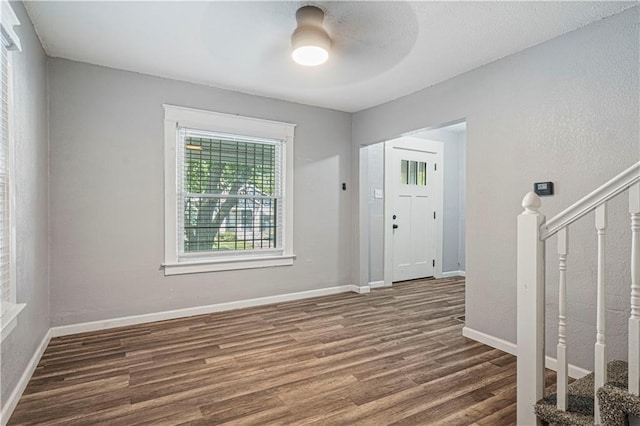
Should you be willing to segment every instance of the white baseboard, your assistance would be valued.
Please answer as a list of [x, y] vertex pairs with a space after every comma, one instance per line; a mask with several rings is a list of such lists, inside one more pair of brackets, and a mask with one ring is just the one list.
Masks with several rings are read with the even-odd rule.
[[90, 332], [118, 327], [134, 325], [146, 323], [225, 311], [271, 304], [348, 292], [354, 292], [362, 294], [370, 292], [370, 286], [344, 285], [333, 287], [307, 291], [229, 302], [160, 312], [130, 316], [61, 326], [51, 327], [51, 337], [57, 337], [86, 332]]
[[442, 272], [439, 278], [446, 278], [456, 276], [461, 276], [465, 277], [466, 275], [466, 271], [459, 270], [457, 271]]
[[[577, 379], [585, 376], [591, 373], [591, 371], [582, 368], [572, 364], [568, 364], [568, 375], [573, 378]], [[545, 360], [545, 367], [550, 369], [557, 372], [557, 359], [546, 355]]]
[[349, 290], [357, 293], [362, 294], [370, 293], [371, 289], [372, 288], [368, 285], [362, 286], [351, 285], [350, 287], [353, 289]]
[[46, 349], [51, 338], [51, 330], [48, 330], [38, 347], [31, 358], [17, 384], [13, 391], [0, 411], [0, 425], [5, 426], [8, 422], [31, 378], [43, 354]]
[[[517, 345], [513, 343], [464, 326], [462, 333], [463, 336], [487, 345], [495, 348], [507, 353], [517, 356]], [[571, 364], [568, 365], [568, 375], [573, 378], [580, 378], [592, 372], [582, 368]], [[545, 367], [557, 372], [557, 360], [549, 356], [546, 356], [545, 361]]]
[[383, 281], [372, 281], [374, 282], [369, 282], [368, 285], [371, 289], [376, 288], [385, 287], [385, 282]]
[[512, 355], [517, 355], [517, 347], [515, 344], [494, 336], [493, 336], [487, 334], [465, 326], [462, 331], [463, 336], [487, 345]]

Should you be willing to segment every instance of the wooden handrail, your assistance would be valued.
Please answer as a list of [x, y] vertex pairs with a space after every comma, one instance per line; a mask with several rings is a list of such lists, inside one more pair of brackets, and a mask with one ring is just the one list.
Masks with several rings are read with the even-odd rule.
[[578, 201], [542, 224], [540, 228], [540, 237], [543, 241], [554, 235], [561, 229], [569, 225], [627, 189], [634, 184], [640, 181], [640, 163], [639, 161]]

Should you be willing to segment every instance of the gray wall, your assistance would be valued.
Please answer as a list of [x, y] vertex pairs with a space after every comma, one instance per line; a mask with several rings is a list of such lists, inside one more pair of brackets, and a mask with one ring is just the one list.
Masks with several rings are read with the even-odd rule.
[[464, 154], [466, 149], [465, 142], [465, 132], [458, 133], [449, 131], [445, 128], [419, 132], [413, 136], [421, 138], [443, 142], [444, 175], [443, 180], [443, 225], [442, 272], [465, 271], [464, 256], [465, 226], [464, 209], [465, 171]]
[[[467, 326], [514, 343], [516, 339], [516, 220], [523, 195], [531, 190], [533, 182], [550, 180], [556, 183], [556, 195], [543, 199], [543, 211], [550, 217], [638, 160], [640, 156], [638, 117], [639, 113], [638, 31], [639, 11], [637, 7], [405, 97], [353, 115], [353, 144], [358, 147], [388, 139], [405, 132], [467, 118], [466, 268], [467, 274], [466, 301]], [[595, 333], [595, 236], [590, 215], [581, 223], [571, 227], [571, 253], [569, 259], [568, 285], [569, 301], [568, 316], [570, 360], [580, 366], [592, 368]], [[629, 224], [624, 199], [612, 202], [608, 246], [608, 306], [609, 354], [611, 358], [626, 359], [626, 318], [629, 313]], [[550, 255], [548, 266], [548, 349], [555, 347], [557, 324], [557, 259]], [[554, 238], [548, 252], [553, 253]], [[363, 211], [358, 220], [365, 221]]]
[[24, 51], [14, 54], [14, 120], [16, 188], [16, 223], [17, 241], [16, 274], [17, 302], [28, 304], [18, 317], [18, 325], [2, 343], [0, 358], [2, 358], [0, 399], [3, 407], [16, 385], [33, 354], [49, 328], [48, 189], [47, 93], [46, 57], [21, 2], [11, 2], [21, 23], [17, 29]]
[[384, 144], [381, 143], [361, 148], [361, 155], [366, 156], [367, 160], [367, 186], [368, 220], [369, 245], [368, 249], [369, 261], [369, 282], [384, 281], [384, 198], [380, 199], [374, 199], [374, 191], [377, 189], [383, 190], [383, 197], [385, 196], [384, 191]]
[[442, 272], [455, 271], [461, 269], [459, 263], [460, 220], [459, 207], [460, 177], [459, 166], [460, 148], [457, 134], [452, 134], [452, 141], [444, 141], [443, 148], [444, 173], [443, 208], [443, 227]]
[[467, 134], [466, 131], [458, 134], [459, 153], [458, 160], [458, 171], [459, 175], [458, 180], [459, 184], [458, 199], [458, 255], [459, 270], [464, 271], [466, 270], [466, 144]]
[[[350, 284], [350, 257], [351, 201], [354, 197], [349, 180], [351, 153], [351, 118], [350, 114], [160, 78], [59, 59], [51, 59], [49, 63], [51, 171], [51, 313], [53, 326], [190, 307]], [[160, 269], [163, 258], [163, 103], [288, 122], [297, 124], [295, 142], [295, 191], [294, 248], [297, 257], [294, 266], [165, 277]], [[341, 191], [341, 182], [347, 182], [348, 191]]]

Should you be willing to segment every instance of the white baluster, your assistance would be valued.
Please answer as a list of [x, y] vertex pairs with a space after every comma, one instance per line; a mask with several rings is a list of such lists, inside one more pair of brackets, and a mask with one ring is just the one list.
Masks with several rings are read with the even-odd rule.
[[[607, 224], [607, 208], [605, 203], [596, 208], [595, 214], [596, 216], [595, 222], [597, 231], [598, 251], [597, 260], [597, 303], [596, 330], [595, 359], [595, 372], [594, 393], [606, 383], [607, 377], [606, 365], [607, 361], [606, 355], [605, 326], [606, 307], [605, 298], [605, 240]], [[600, 424], [600, 412], [599, 405], [595, 397], [595, 424]]]
[[566, 341], [566, 263], [568, 252], [568, 229], [566, 227], [557, 232], [558, 244], [559, 270], [559, 320], [558, 333], [557, 356], [557, 408], [566, 412], [567, 406], [568, 365]]
[[632, 243], [631, 246], [631, 313], [629, 321], [628, 334], [629, 343], [628, 348], [629, 376], [629, 392], [636, 395], [640, 395], [640, 184], [635, 184], [629, 188], [629, 210], [631, 218]]
[[517, 425], [542, 425], [534, 413], [533, 406], [543, 397], [544, 387], [544, 375], [545, 347], [544, 343], [545, 321], [544, 243], [540, 239], [540, 226], [545, 222], [545, 217], [539, 211], [541, 204], [539, 197], [534, 193], [530, 192], [524, 198], [522, 204], [525, 211], [518, 216], [517, 227]]

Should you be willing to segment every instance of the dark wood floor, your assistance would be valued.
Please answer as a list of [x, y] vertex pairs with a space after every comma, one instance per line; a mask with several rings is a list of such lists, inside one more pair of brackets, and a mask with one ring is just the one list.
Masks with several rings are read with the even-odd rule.
[[463, 324], [456, 318], [464, 314], [464, 282], [462, 278], [406, 282], [363, 295], [345, 294], [121, 328], [52, 339], [9, 424], [109, 424], [113, 425], [164, 424], [304, 424], [385, 425], [389, 424], [496, 425], [515, 424], [515, 357], [460, 336]]

